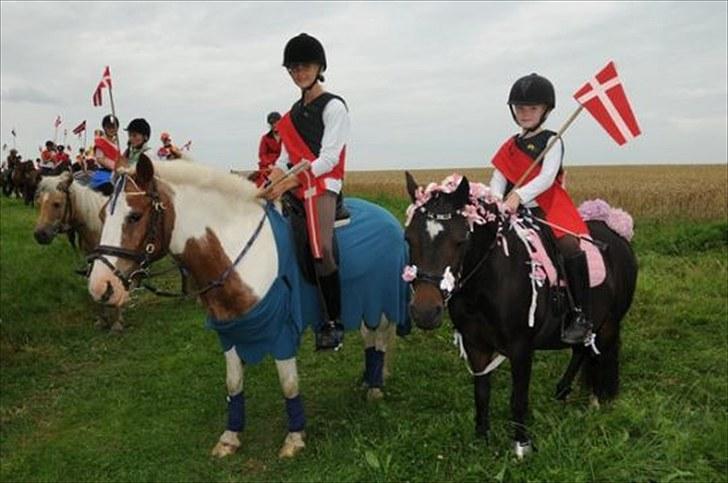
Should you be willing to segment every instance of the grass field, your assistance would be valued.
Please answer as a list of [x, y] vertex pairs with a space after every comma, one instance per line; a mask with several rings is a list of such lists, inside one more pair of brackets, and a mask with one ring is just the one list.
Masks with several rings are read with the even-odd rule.
[[[293, 461], [280, 461], [276, 455], [285, 435], [286, 417], [273, 361], [246, 368], [247, 426], [239, 453], [221, 461], [208, 455], [226, 425], [225, 366], [215, 334], [203, 329], [203, 310], [193, 301], [179, 302], [140, 294], [126, 313], [127, 331], [118, 337], [93, 328], [95, 307], [89, 300], [83, 279], [71, 271], [81, 263], [64, 239], [42, 248], [32, 238], [35, 211], [4, 197], [0, 202], [0, 481], [664, 481], [728, 481], [728, 242], [726, 166], [690, 168], [574, 168], [568, 178], [577, 199], [598, 195], [636, 215], [635, 244], [641, 268], [634, 306], [624, 321], [621, 394], [615, 402], [590, 411], [586, 394], [577, 390], [565, 405], [552, 399], [556, 382], [568, 359], [567, 352], [541, 352], [536, 355], [531, 388], [529, 425], [539, 452], [521, 464], [510, 453], [509, 400], [510, 381], [507, 362], [493, 375], [492, 437], [487, 443], [474, 436], [472, 382], [453, 346], [449, 323], [431, 334], [418, 331], [398, 343], [385, 401], [367, 404], [357, 383], [364, 364], [359, 334], [349, 334], [342, 354], [314, 354], [311, 334], [305, 336], [298, 360], [307, 415], [307, 449]], [[363, 195], [391, 209], [401, 220], [406, 204], [402, 173], [352, 173], [347, 183], [347, 193]], [[417, 172], [419, 182], [439, 180], [447, 173]], [[633, 187], [617, 191], [610, 183], [626, 178]], [[475, 173], [474, 179], [484, 181], [485, 173]]]

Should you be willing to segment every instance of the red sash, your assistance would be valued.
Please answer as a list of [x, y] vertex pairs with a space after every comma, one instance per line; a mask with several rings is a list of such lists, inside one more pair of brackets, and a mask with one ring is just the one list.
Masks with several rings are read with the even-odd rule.
[[[580, 235], [588, 235], [589, 231], [570, 197], [561, 184], [561, 177], [559, 176], [551, 187], [536, 197], [536, 201], [545, 214], [547, 221]], [[532, 163], [533, 159], [518, 148], [515, 142], [515, 137], [510, 137], [501, 147], [493, 158], [492, 163], [511, 183], [515, 184]], [[540, 173], [542, 166], [540, 165], [532, 170], [523, 183], [527, 183], [533, 179]], [[557, 238], [562, 238], [566, 233], [554, 227], [553, 232]]]
[[120, 157], [120, 153], [118, 147], [112, 142], [106, 138], [100, 136], [95, 138], [94, 145], [96, 149], [100, 149], [106, 158], [112, 161], [116, 162]]
[[[318, 211], [316, 207], [316, 200], [326, 189], [322, 178], [316, 178], [308, 168], [297, 175], [301, 185], [295, 193], [298, 198], [303, 200], [307, 222], [307, 228], [312, 255], [316, 260], [323, 257], [320, 245]], [[304, 160], [315, 161], [315, 157], [297, 131], [288, 112], [276, 125], [282, 142], [288, 153], [291, 162], [294, 166]]]

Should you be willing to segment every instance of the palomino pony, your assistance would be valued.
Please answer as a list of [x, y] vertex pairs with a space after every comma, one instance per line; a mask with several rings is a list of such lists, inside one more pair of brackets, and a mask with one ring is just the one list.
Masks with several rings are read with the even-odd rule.
[[[213, 454], [221, 457], [234, 453], [239, 447], [245, 419], [243, 372], [246, 364], [255, 364], [269, 354], [274, 358], [283, 392], [288, 420], [288, 433], [278, 456], [291, 457], [304, 448], [303, 434], [305, 419], [299, 391], [296, 357], [302, 331], [310, 324], [315, 327], [322, 321], [316, 289], [303, 280], [295, 256], [288, 224], [275, 207], [257, 198], [254, 184], [237, 176], [215, 172], [201, 165], [177, 161], [154, 163], [143, 155], [134, 172], [121, 173], [105, 212], [105, 225], [89, 281], [90, 294], [98, 301], [118, 306], [128, 301], [130, 279], [143, 274], [152, 262], [169, 253], [191, 274], [207, 312], [207, 325], [218, 332], [226, 361], [228, 400], [228, 426], [213, 449]], [[381, 397], [384, 357], [394, 326], [407, 324], [408, 287], [399, 277], [407, 259], [401, 226], [393, 216], [378, 206], [358, 200], [347, 200], [352, 222], [336, 230], [339, 250], [342, 285], [342, 322], [347, 329], [362, 329], [365, 345], [365, 382], [369, 387], [368, 398]]]
[[[57, 234], [66, 234], [73, 246], [78, 240], [78, 245], [83, 255], [87, 256], [98, 246], [103, 225], [100, 216], [101, 209], [108, 198], [100, 193], [76, 182], [70, 172], [66, 171], [57, 176], [46, 176], [41, 179], [36, 197], [39, 204], [39, 213], [34, 232], [34, 237], [39, 244], [45, 245], [50, 244]], [[121, 310], [117, 308], [113, 309], [110, 314], [105, 307], [101, 313], [97, 326], [104, 327], [110, 324], [112, 332], [118, 332], [123, 330]]]
[[[489, 196], [487, 187], [456, 176], [448, 178], [443, 186], [432, 184], [423, 190], [407, 172], [407, 188], [413, 204], [409, 207], [406, 237], [410, 247], [411, 262], [402, 277], [414, 284], [410, 310], [417, 327], [428, 330], [440, 327], [443, 309], [447, 307], [456, 332], [456, 339], [474, 377], [476, 434], [487, 437], [489, 430], [490, 371], [506, 358], [510, 360], [512, 381], [511, 404], [512, 420], [515, 426], [514, 449], [520, 459], [532, 451], [532, 444], [525, 425], [528, 403], [528, 394], [534, 350], [567, 348], [560, 336], [565, 311], [562, 307], [567, 296], [557, 282], [552, 286], [544, 279], [543, 262], [535, 260], [533, 247], [542, 244], [536, 230], [524, 231], [521, 217], [528, 214], [508, 215], [501, 211], [499, 202]], [[593, 304], [592, 317], [596, 336], [589, 347], [573, 346], [572, 360], [557, 387], [557, 397], [565, 398], [575, 375], [584, 361], [584, 379], [595, 403], [615, 396], [618, 390], [620, 322], [630, 307], [636, 285], [637, 263], [629, 242], [602, 221], [587, 221], [592, 237], [601, 245], [605, 245], [603, 282], [591, 289]], [[626, 236], [631, 238], [631, 218], [628, 232]]]

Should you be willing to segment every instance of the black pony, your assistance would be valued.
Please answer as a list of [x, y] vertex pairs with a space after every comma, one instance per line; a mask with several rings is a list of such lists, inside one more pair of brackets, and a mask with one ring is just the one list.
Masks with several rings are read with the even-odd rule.
[[[519, 459], [532, 451], [532, 444], [525, 425], [533, 354], [536, 349], [561, 349], [570, 347], [560, 341], [566, 295], [562, 289], [544, 284], [536, 289], [532, 284], [531, 259], [526, 247], [510, 224], [510, 217], [501, 214], [494, 200], [480, 203], [479, 224], [471, 225], [468, 214], [476, 207], [471, 204], [470, 184], [466, 178], [444, 191], [433, 191], [426, 196], [410, 174], [406, 172], [407, 188], [413, 203], [405, 235], [410, 247], [410, 265], [405, 272], [405, 278], [412, 281], [413, 295], [410, 308], [412, 318], [420, 329], [430, 330], [441, 326], [444, 307], [448, 308], [452, 322], [462, 341], [461, 348], [474, 375], [476, 433], [487, 437], [489, 429], [490, 370], [501, 354], [510, 360], [512, 381], [511, 410], [515, 430], [514, 443]], [[631, 305], [637, 279], [637, 261], [629, 243], [601, 221], [589, 221], [591, 236], [602, 245], [606, 272], [605, 281], [592, 289], [592, 315], [596, 336], [593, 347], [572, 346], [572, 357], [566, 372], [557, 385], [557, 397], [563, 399], [569, 393], [574, 377], [582, 364], [585, 384], [597, 401], [613, 398], [618, 393], [620, 322]], [[532, 296], [536, 297], [533, 327], [529, 327], [529, 312], [532, 306]]]

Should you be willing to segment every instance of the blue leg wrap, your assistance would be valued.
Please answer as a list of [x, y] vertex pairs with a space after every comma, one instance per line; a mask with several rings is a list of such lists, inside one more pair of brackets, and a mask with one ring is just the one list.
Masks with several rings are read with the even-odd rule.
[[365, 379], [370, 388], [382, 388], [383, 382], [384, 352], [371, 348], [370, 348], [365, 350], [365, 361], [366, 365], [365, 374]]
[[303, 431], [305, 424], [304, 408], [302, 402], [301, 396], [300, 395], [289, 399], [285, 399], [286, 410], [288, 417], [288, 428], [289, 432], [298, 432]]
[[228, 406], [228, 420], [227, 429], [231, 431], [239, 432], [243, 431], [245, 424], [245, 397], [242, 392], [234, 396], [227, 396]]

